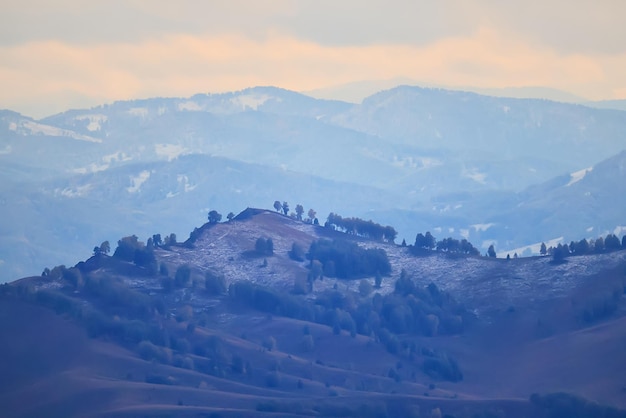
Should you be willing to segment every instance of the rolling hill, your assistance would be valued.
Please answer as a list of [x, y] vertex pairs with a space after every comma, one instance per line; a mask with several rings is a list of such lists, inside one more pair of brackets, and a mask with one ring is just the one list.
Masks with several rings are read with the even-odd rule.
[[[581, 416], [625, 416], [624, 377], [626, 250], [568, 257], [564, 263], [553, 263], [550, 256], [506, 260], [439, 251], [422, 251], [297, 220], [274, 211], [249, 208], [227, 222], [209, 223], [195, 229], [185, 243], [161, 242], [154, 237], [145, 245], [134, 236], [121, 239], [113, 255], [99, 253], [71, 268], [55, 267], [40, 277], [29, 277], [0, 286], [0, 332], [5, 342], [0, 348], [4, 366], [0, 408], [12, 416], [277, 416], [354, 416], [547, 417], [573, 410]], [[345, 280], [333, 277], [327, 255], [334, 256], [337, 270], [346, 259], [366, 265], [371, 254], [385, 255], [391, 269], [376, 289], [376, 273], [359, 273]], [[297, 258], [296, 245], [313, 252], [311, 244], [335, 241], [335, 253], [315, 252], [323, 262]]]

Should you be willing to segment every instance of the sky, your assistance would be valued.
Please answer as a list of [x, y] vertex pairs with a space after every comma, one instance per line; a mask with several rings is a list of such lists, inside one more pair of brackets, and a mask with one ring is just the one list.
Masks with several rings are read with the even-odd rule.
[[589, 100], [626, 99], [626, 0], [536, 0], [514, 1], [488, 0], [388, 0], [384, 1], [352, 0], [230, 0], [226, 1], [158, 0], [3, 0], [0, 9], [0, 107], [38, 118], [73, 108], [90, 107], [119, 100], [154, 97], [182, 97], [200, 93], [217, 93], [261, 85], [271, 85], [297, 91], [319, 90], [360, 81], [409, 80], [416, 84], [493, 89], [511, 87], [545, 87], [561, 90]]

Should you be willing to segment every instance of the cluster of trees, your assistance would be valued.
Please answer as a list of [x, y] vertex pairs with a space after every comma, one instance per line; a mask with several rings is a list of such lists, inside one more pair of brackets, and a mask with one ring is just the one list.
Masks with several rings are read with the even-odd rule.
[[569, 245], [567, 243], [563, 244], [559, 244], [555, 247], [552, 246], [548, 247], [542, 242], [540, 249], [540, 254], [544, 256], [548, 255], [552, 256], [555, 262], [562, 262], [566, 257], [590, 254], [594, 254], [614, 251], [626, 249], [626, 235], [622, 237], [622, 241], [614, 234], [608, 234], [605, 238], [601, 237], [589, 240], [583, 239], [579, 241], [571, 241]]
[[361, 291], [361, 295], [340, 291], [336, 289], [328, 290], [318, 295], [313, 302], [298, 296], [281, 292], [247, 281], [240, 281], [230, 284], [228, 293], [231, 300], [265, 312], [323, 324], [332, 328], [334, 333], [338, 334], [344, 331], [353, 336], [360, 334], [376, 338], [389, 352], [410, 357], [428, 354], [429, 359], [424, 364], [425, 372], [434, 377], [454, 381], [461, 380], [463, 376], [458, 365], [453, 359], [441, 352], [428, 352], [424, 354], [423, 349], [404, 337], [413, 335], [430, 336], [461, 333], [464, 327], [466, 312], [448, 293], [441, 291], [433, 282], [425, 287], [419, 287], [404, 270], [396, 281], [394, 292], [383, 296], [379, 292], [370, 297], [365, 295], [371, 293], [371, 285]]
[[108, 240], [103, 242], [102, 242], [100, 246], [96, 246], [94, 247], [93, 252], [94, 256], [97, 256], [101, 254], [108, 255], [110, 251], [110, 244]]
[[397, 231], [391, 226], [383, 226], [372, 221], [371, 220], [367, 221], [356, 217], [344, 218], [337, 214], [331, 212], [328, 216], [325, 226], [336, 230], [340, 230], [346, 233], [381, 241], [393, 243], [397, 236]]
[[[409, 246], [410, 251], [415, 255], [422, 254], [426, 252], [434, 251], [472, 255], [476, 256], [480, 254], [479, 250], [474, 247], [470, 242], [465, 239], [459, 240], [450, 237], [437, 241], [435, 237], [429, 232], [424, 233], [426, 234], [418, 233], [413, 246]], [[488, 255], [495, 257], [495, 250], [492, 244], [488, 251]]]
[[[153, 275], [157, 273], [157, 269], [158, 265], [154, 254], [155, 240], [159, 243], [161, 242], [160, 234], [156, 234], [153, 238], [149, 238], [147, 245], [138, 240], [137, 236], [135, 235], [124, 237], [118, 241], [118, 245], [113, 255], [114, 258], [120, 259], [125, 261], [132, 262], [139, 267], [145, 268], [149, 274]], [[175, 242], [176, 239], [174, 234], [174, 236], [168, 240], [168, 245], [170, 245], [172, 238]]]
[[289, 212], [290, 208], [289, 203], [285, 201], [281, 203], [280, 201], [276, 200], [273, 205], [274, 209], [278, 212], [282, 212], [282, 213], [300, 221], [304, 221], [308, 223], [318, 224], [318, 221], [316, 217], [316, 211], [313, 209], [309, 209], [307, 213], [308, 217], [303, 219], [304, 208], [301, 204], [297, 204], [294, 212]]
[[[324, 276], [329, 277], [335, 277], [343, 279], [349, 279], [377, 275], [388, 275], [391, 271], [391, 266], [386, 253], [383, 249], [365, 249], [352, 242], [340, 240], [329, 240], [321, 239], [311, 243], [307, 256], [311, 263], [311, 268], [313, 279]], [[321, 272], [316, 269], [314, 265], [314, 261], [318, 261], [322, 268]]]

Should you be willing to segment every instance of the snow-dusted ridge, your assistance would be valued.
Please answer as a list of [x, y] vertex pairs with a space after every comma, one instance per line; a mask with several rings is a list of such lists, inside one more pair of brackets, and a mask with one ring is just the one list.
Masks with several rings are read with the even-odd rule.
[[17, 122], [11, 122], [8, 129], [24, 136], [33, 135], [42, 135], [56, 137], [66, 137], [78, 140], [97, 143], [101, 143], [102, 139], [80, 134], [70, 130], [64, 129], [49, 125], [29, 120], [24, 119]]

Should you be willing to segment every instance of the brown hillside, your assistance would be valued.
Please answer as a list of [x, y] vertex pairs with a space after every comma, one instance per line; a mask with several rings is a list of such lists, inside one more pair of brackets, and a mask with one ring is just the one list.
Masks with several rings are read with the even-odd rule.
[[[91, 259], [65, 276], [26, 278], [3, 287], [0, 296], [0, 354], [3, 378], [0, 382], [0, 410], [14, 417], [55, 416], [364, 416], [437, 416], [437, 410], [456, 418], [479, 416], [522, 417], [549, 416], [528, 400], [532, 393], [568, 392], [605, 404], [626, 409], [626, 306], [624, 294], [626, 279], [626, 251], [570, 258], [556, 266], [547, 258], [504, 260], [437, 254], [415, 257], [403, 246], [373, 241], [301, 222], [271, 211], [247, 210], [231, 221], [201, 227], [187, 243], [154, 249], [157, 263], [168, 267], [169, 278], [117, 258], [102, 255]], [[319, 238], [350, 240], [365, 248], [383, 248], [393, 268], [380, 287], [367, 296], [359, 293], [360, 280], [314, 280], [312, 292], [298, 297], [291, 294], [295, 279], [307, 279], [309, 261], [294, 261], [288, 256], [294, 242], [306, 249]], [[360, 334], [349, 325], [360, 309], [373, 309], [375, 299], [387, 304], [406, 302], [430, 314], [413, 320], [435, 324], [431, 335], [404, 330], [390, 333], [396, 344], [388, 344], [379, 328]], [[262, 293], [269, 300], [290, 309], [302, 308], [305, 314], [291, 315], [272, 306], [255, 307], [230, 293], [210, 294], [204, 287], [204, 274], [208, 271], [224, 276], [227, 286], [250, 280], [246, 291]], [[462, 380], [431, 373], [424, 366], [435, 359], [448, 366], [458, 361]], [[183, 265], [190, 266], [193, 281], [168, 290], [162, 285]], [[393, 292], [402, 270], [417, 290], [406, 298]], [[272, 239], [274, 255], [258, 255], [254, 251], [257, 238]], [[441, 290], [442, 301], [435, 303], [425, 287], [432, 282]], [[458, 321], [462, 327], [445, 332], [444, 321]], [[388, 305], [379, 309], [379, 324]], [[324, 303], [338, 303], [330, 309]]]

